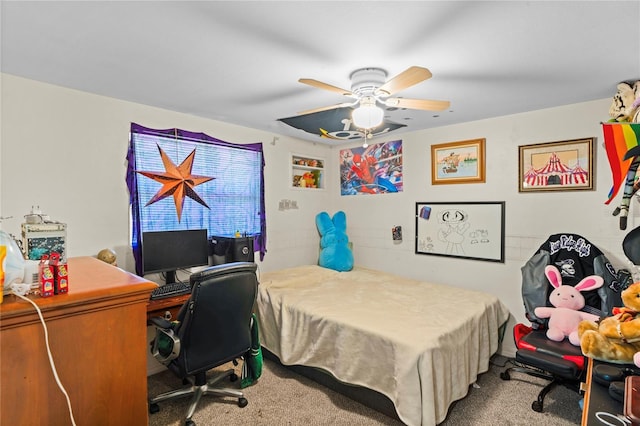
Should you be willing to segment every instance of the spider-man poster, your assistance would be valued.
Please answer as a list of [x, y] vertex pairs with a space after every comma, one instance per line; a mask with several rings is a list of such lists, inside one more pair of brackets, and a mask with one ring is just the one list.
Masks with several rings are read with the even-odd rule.
[[402, 140], [370, 145], [366, 147], [362, 147], [340, 150], [341, 195], [350, 195], [373, 194], [402, 192], [403, 186], [402, 159]]

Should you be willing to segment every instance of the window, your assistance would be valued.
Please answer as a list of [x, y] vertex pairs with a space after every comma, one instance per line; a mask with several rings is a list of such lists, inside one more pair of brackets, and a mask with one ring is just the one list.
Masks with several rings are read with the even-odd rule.
[[234, 236], [236, 232], [254, 237], [254, 248], [263, 260], [266, 250], [266, 228], [264, 194], [264, 161], [261, 143], [247, 144], [235, 144], [222, 141], [201, 133], [196, 133], [175, 129], [161, 130], [149, 129], [132, 122], [128, 154], [127, 185], [129, 189], [132, 220], [132, 245], [137, 273], [141, 273], [141, 254], [140, 239], [142, 232], [153, 231], [195, 229], [207, 229], [208, 236]]

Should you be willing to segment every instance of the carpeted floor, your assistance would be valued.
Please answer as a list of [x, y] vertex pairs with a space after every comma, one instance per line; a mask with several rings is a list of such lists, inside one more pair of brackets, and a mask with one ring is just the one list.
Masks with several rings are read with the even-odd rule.
[[[388, 425], [392, 426], [403, 424], [291, 371], [271, 360], [265, 359], [263, 375], [256, 384], [243, 390], [250, 404], [240, 409], [235, 400], [207, 397], [200, 403], [193, 418], [198, 426], [221, 425], [229, 426], [240, 425]], [[459, 426], [527, 425], [564, 426], [580, 424], [581, 414], [579, 403], [581, 396], [571, 390], [561, 387], [554, 389], [546, 396], [543, 414], [535, 412], [530, 408], [544, 381], [514, 372], [510, 381], [500, 379], [499, 374], [504, 368], [505, 358], [496, 357], [489, 371], [479, 377], [476, 385], [470, 387], [468, 395], [463, 399], [453, 404], [442, 426]], [[188, 404], [188, 399], [176, 401], [160, 404], [160, 412], [150, 415], [149, 426], [180, 426]], [[181, 382], [169, 372], [162, 372], [148, 378], [149, 395], [154, 395], [180, 386]], [[236, 382], [229, 387], [238, 387]], [[239, 365], [235, 370], [240, 373]]]
[[441, 426], [486, 426], [490, 425], [513, 426], [529, 426], [534, 425], [557, 426], [580, 425], [582, 413], [579, 404], [582, 396], [575, 392], [561, 386], [553, 389], [545, 398], [543, 412], [539, 413], [532, 410], [531, 405], [537, 398], [539, 392], [546, 381], [520, 373], [511, 373], [511, 380], [506, 381], [501, 379], [499, 375], [505, 368], [506, 359], [501, 357], [494, 357], [490, 370], [479, 377], [477, 383], [478, 387], [471, 386], [469, 392], [465, 398], [453, 404], [446, 419]]

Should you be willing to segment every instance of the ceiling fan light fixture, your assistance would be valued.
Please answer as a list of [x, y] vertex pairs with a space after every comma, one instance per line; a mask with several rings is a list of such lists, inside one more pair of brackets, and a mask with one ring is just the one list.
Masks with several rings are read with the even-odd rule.
[[355, 109], [352, 113], [352, 121], [356, 128], [365, 129], [372, 129], [382, 124], [384, 116], [384, 112], [382, 108], [376, 106], [375, 101], [370, 103], [366, 102], [362, 102], [359, 108]]
[[[387, 79], [387, 72], [380, 68], [363, 68], [355, 70], [350, 76], [351, 84], [351, 90], [343, 89], [317, 80], [305, 78], [298, 82], [356, 99], [351, 103], [343, 103], [326, 107], [322, 107], [300, 112], [300, 116], [339, 108], [352, 107], [359, 104], [358, 108], [352, 110], [350, 123], [355, 129], [363, 131], [366, 139], [366, 135], [372, 136], [371, 130], [383, 124], [385, 111], [413, 109], [431, 111], [443, 111], [450, 107], [450, 101], [444, 101], [421, 99], [410, 99], [402, 97], [390, 97], [399, 92], [430, 78], [432, 74], [427, 68], [412, 66], [391, 79]], [[381, 109], [378, 105], [384, 106]]]

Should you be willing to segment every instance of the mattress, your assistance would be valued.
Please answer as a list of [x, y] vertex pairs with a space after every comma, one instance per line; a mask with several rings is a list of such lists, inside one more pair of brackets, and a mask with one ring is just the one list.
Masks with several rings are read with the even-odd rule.
[[497, 297], [483, 292], [409, 279], [357, 266], [351, 272], [339, 272], [314, 265], [307, 265], [261, 274], [256, 310], [258, 315], [262, 345], [278, 357], [284, 365], [301, 365], [324, 369], [340, 381], [369, 388], [384, 394], [393, 402], [399, 418], [408, 425], [434, 425], [443, 421], [452, 402], [464, 397], [479, 374], [488, 370], [490, 357], [499, 348], [500, 328], [508, 318], [508, 310]]

